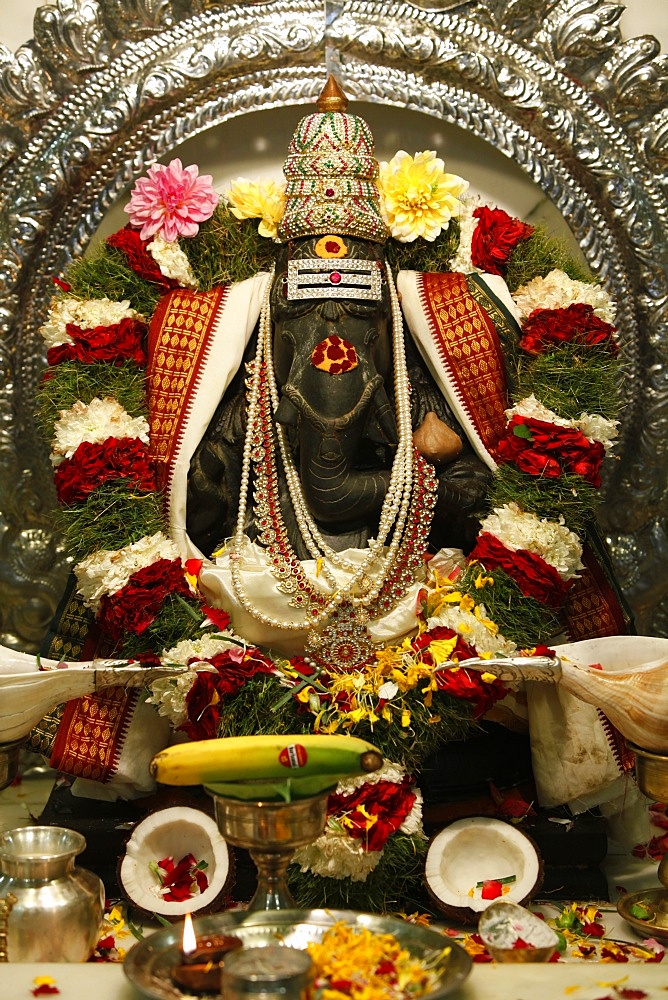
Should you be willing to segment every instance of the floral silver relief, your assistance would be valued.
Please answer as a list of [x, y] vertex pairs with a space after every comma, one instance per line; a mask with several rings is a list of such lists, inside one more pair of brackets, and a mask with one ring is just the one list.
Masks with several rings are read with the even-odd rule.
[[46, 451], [32, 420], [32, 399], [46, 362], [39, 332], [53, 289], [51, 278], [84, 250], [107, 210], [148, 164], [189, 137], [245, 112], [314, 100], [321, 89], [326, 64], [339, 67], [346, 91], [356, 99], [415, 109], [475, 134], [518, 164], [562, 212], [590, 266], [617, 301], [623, 365], [623, 424], [601, 518], [621, 581], [642, 632], [668, 636], [668, 514], [667, 263], [668, 61], [652, 37], [621, 41], [618, 22], [623, 6], [598, 0], [483, 0], [405, 3], [306, 0], [215, 4], [206, 0], [58, 0], [37, 9], [33, 39], [13, 54], [0, 44], [0, 370], [0, 642], [26, 649], [35, 648], [55, 607], [67, 573], [66, 557], [51, 525], [54, 497]]

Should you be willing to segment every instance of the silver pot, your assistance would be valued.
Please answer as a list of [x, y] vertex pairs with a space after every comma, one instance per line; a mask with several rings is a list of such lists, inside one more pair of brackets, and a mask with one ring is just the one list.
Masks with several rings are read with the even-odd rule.
[[103, 883], [96, 875], [75, 865], [75, 859], [86, 847], [85, 838], [77, 832], [65, 828], [46, 826], [29, 826], [5, 832], [0, 837], [0, 916], [5, 925], [0, 931], [0, 942], [6, 936], [6, 956], [0, 957], [12, 962], [84, 962], [89, 958], [98, 940], [103, 918], [105, 894]]

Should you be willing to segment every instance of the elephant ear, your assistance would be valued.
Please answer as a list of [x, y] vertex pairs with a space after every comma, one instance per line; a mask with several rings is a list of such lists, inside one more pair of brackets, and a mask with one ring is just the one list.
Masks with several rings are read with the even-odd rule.
[[394, 415], [394, 411], [384, 386], [381, 386], [376, 393], [367, 414], [363, 432], [363, 436], [374, 444], [386, 446], [396, 446], [398, 439], [397, 427]]

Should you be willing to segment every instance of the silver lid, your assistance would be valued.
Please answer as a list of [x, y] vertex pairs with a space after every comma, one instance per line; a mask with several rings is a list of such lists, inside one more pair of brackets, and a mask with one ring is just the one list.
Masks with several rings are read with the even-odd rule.
[[312, 964], [310, 956], [305, 952], [286, 946], [273, 944], [262, 947], [246, 947], [233, 952], [226, 956], [222, 979], [223, 996], [228, 1000], [244, 1000], [251, 997], [280, 998], [287, 1000], [298, 999], [311, 978]]

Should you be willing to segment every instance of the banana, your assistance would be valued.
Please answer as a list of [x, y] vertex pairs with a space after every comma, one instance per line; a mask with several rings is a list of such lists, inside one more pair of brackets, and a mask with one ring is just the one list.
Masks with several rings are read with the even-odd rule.
[[221, 738], [174, 745], [156, 754], [150, 764], [151, 775], [160, 783], [174, 785], [204, 784], [313, 775], [354, 776], [377, 770], [382, 765], [383, 759], [379, 751], [371, 744], [359, 738], [345, 735], [277, 734]]
[[206, 792], [224, 797], [247, 801], [284, 801], [288, 802], [306, 798], [334, 790], [339, 782], [350, 775], [332, 775], [326, 774], [289, 777], [283, 779], [250, 781], [210, 782], [205, 785]]

